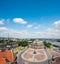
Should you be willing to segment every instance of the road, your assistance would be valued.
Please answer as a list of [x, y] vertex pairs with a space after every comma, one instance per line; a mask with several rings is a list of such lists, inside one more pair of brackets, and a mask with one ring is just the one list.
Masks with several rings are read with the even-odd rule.
[[21, 58], [21, 54], [26, 50], [27, 50], [27, 46], [23, 51], [19, 51], [17, 55], [17, 60], [18, 64], [24, 64], [24, 60]]

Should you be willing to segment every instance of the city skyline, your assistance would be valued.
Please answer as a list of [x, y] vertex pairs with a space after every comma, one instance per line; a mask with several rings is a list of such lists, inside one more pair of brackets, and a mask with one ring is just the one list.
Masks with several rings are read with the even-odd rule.
[[8, 33], [9, 35], [9, 37], [20, 38], [60, 38], [60, 1], [58, 0], [52, 0], [54, 1], [50, 0], [49, 1], [47, 0], [0, 0], [0, 37], [8, 37]]

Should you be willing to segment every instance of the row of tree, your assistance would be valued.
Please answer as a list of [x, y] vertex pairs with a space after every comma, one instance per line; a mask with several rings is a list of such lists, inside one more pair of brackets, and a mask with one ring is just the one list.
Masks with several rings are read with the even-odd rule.
[[24, 46], [24, 47], [28, 45], [29, 44], [28, 40], [24, 40], [16, 42], [18, 43], [18, 46]]
[[51, 48], [51, 44], [45, 41], [43, 42], [44, 44], [47, 48]]

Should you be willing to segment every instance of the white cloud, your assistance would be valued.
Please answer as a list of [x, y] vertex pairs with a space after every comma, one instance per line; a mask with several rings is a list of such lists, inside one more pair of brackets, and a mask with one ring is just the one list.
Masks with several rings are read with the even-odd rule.
[[49, 28], [45, 31], [49, 32], [54, 33], [60, 32], [60, 30], [56, 28]]
[[40, 25], [38, 25], [33, 28], [35, 29], [39, 29], [40, 27]]
[[27, 31], [23, 30], [25, 31], [21, 30], [23, 31], [18, 31], [13, 29], [9, 29], [5, 27], [0, 27], [0, 37], [8, 37], [9, 34], [9, 37], [18, 38], [26, 38], [27, 36]]
[[32, 28], [33, 27], [35, 29], [39, 29], [40, 27], [40, 25], [31, 24], [26, 26], [28, 27], [26, 28]]
[[60, 30], [56, 28], [49, 28], [45, 31], [47, 35], [47, 37], [54, 38], [60, 38]]
[[0, 31], [4, 31], [9, 29], [5, 27], [0, 27]]
[[[18, 31], [13, 29], [9, 29], [5, 27], [0, 27], [0, 36], [3, 36], [8, 37], [8, 33], [9, 33], [9, 37], [20, 38], [60, 38], [60, 30], [57, 28], [54, 27], [57, 25], [60, 26], [58, 25], [60, 21], [59, 20], [57, 24], [57, 21], [55, 22], [54, 23], [55, 26], [51, 27], [53, 28], [49, 28], [41, 31], [33, 31], [35, 32], [31, 31], [31, 32], [26, 30], [22, 30]], [[36, 29], [38, 29], [42, 26], [38, 25], [31, 24], [26, 26], [28, 28], [32, 28], [32, 27]], [[1, 31], [2, 31], [2, 32], [1, 33]]]
[[[1, 33], [0, 33], [0, 37], [1, 35], [6, 37], [8, 37], [8, 33], [9, 33], [9, 37], [14, 37], [14, 38], [60, 38], [60, 30], [57, 29], [48, 28], [46, 31], [43, 31], [43, 32], [32, 32], [32, 31], [31, 32], [28, 32], [27, 30], [17, 31], [18, 30], [8, 29], [7, 31], [5, 27], [3, 30], [5, 29], [6, 31], [4, 31], [2, 32], [0, 31]], [[1, 29], [0, 29], [1, 30]]]
[[15, 18], [12, 20], [16, 23], [23, 24], [27, 24], [27, 21], [23, 20], [25, 19], [19, 18]]
[[53, 23], [56, 27], [60, 27], [60, 20], [56, 21]]
[[31, 25], [27, 25], [27, 28], [32, 28], [34, 26], [30, 24]]
[[3, 23], [4, 20], [0, 20], [0, 24], [4, 24], [4, 21]]

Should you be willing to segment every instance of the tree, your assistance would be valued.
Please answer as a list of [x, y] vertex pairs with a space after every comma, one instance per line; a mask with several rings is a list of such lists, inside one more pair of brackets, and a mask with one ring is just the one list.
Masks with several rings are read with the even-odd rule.
[[45, 41], [43, 42], [44, 44], [47, 48], [51, 48], [51, 44]]
[[4, 40], [0, 40], [0, 43], [4, 43]]
[[18, 41], [18, 46], [24, 46], [24, 47], [28, 45], [28, 41], [26, 40], [21, 40], [23, 41]]

